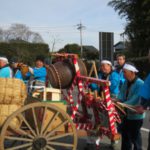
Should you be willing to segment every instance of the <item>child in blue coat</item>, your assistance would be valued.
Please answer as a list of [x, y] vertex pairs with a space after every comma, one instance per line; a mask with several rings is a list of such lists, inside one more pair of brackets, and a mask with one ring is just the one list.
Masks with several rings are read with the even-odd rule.
[[38, 56], [36, 59], [35, 66], [34, 68], [29, 67], [29, 71], [26, 75], [26, 78], [28, 78], [32, 76], [33, 76], [34, 84], [36, 86], [45, 86], [47, 72], [45, 67], [44, 66], [44, 58], [42, 56]]

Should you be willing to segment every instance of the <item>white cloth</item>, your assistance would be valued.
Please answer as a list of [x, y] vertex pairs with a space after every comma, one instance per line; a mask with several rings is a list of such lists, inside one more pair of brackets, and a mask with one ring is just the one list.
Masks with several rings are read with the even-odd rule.
[[123, 68], [124, 69], [134, 72], [137, 72], [135, 73], [140, 72], [136, 69], [137, 68], [132, 65], [130, 64], [125, 64]]
[[102, 64], [110, 64], [108, 65], [112, 66], [112, 63], [110, 61], [106, 60], [102, 60], [101, 63]]
[[5, 57], [0, 57], [0, 60], [2, 60], [6, 62], [8, 65], [8, 59]]
[[34, 74], [33, 68], [29, 67], [29, 72], [32, 74]]

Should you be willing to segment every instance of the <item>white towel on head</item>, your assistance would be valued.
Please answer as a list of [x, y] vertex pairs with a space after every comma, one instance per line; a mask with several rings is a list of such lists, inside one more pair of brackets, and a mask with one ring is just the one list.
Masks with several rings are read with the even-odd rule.
[[0, 57], [0, 60], [2, 60], [6, 62], [7, 63], [8, 63], [8, 59], [5, 57]]
[[106, 60], [102, 60], [101, 63], [102, 64], [110, 64], [108, 65], [112, 66], [112, 63], [110, 61]]
[[124, 69], [126, 69], [133, 72], [137, 72], [135, 73], [139, 72], [136, 68], [136, 67], [130, 64], [125, 64], [123, 68]]

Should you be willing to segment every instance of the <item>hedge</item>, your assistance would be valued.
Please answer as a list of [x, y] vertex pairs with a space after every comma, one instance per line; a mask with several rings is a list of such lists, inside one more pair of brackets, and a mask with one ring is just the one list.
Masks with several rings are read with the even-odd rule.
[[49, 49], [48, 44], [38, 43], [28, 43], [22, 42], [24, 43], [13, 42], [9, 43], [1, 42], [0, 45], [0, 56], [5, 56], [10, 60], [15, 57], [16, 57], [22, 62], [29, 65], [33, 65], [36, 57], [39, 55], [41, 55], [45, 57], [48, 57], [49, 53]]

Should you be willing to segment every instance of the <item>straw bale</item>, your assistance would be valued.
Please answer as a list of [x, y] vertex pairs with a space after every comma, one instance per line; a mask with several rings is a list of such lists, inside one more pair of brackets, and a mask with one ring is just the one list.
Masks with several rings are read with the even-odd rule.
[[[0, 129], [4, 123], [9, 116], [21, 107], [20, 105], [11, 104], [11, 105], [0, 104], [0, 109], [1, 107], [0, 112]], [[9, 125], [14, 127], [17, 128], [21, 125], [21, 120], [18, 118], [13, 118]]]
[[0, 78], [0, 104], [14, 104], [23, 105], [25, 100], [27, 96], [27, 90], [25, 84], [21, 80], [13, 78]]

